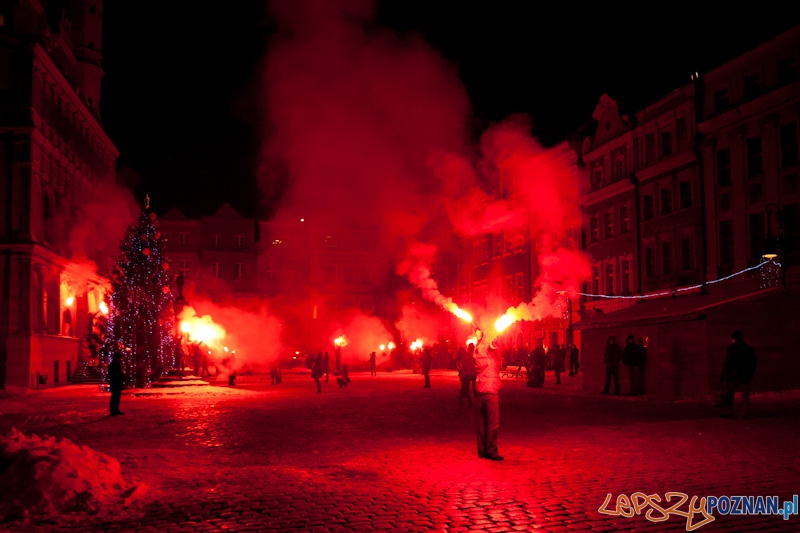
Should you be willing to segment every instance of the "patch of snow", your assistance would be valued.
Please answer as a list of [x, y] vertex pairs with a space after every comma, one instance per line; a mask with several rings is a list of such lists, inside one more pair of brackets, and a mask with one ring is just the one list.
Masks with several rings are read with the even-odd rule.
[[0, 520], [56, 517], [66, 512], [101, 514], [118, 510], [139, 500], [147, 490], [145, 485], [128, 483], [123, 478], [119, 461], [114, 458], [85, 446], [75, 444], [67, 439], [58, 440], [54, 437], [42, 437], [35, 435], [26, 435], [12, 427], [8, 435], [0, 437]]

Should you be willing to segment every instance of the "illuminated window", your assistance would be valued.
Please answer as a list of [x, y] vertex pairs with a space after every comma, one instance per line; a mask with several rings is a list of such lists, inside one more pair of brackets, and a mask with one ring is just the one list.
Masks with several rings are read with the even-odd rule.
[[236, 280], [237, 279], [245, 279], [245, 263], [237, 263], [236, 262], [234, 271]]

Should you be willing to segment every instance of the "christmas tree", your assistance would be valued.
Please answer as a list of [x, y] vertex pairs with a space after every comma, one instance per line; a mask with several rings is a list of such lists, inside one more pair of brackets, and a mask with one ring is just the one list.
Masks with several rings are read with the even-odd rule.
[[[111, 274], [111, 292], [108, 297], [109, 314], [106, 335], [102, 352], [104, 368], [109, 364], [114, 351], [119, 351], [122, 355], [121, 361], [127, 387], [147, 387], [174, 366], [174, 320], [172, 282], [168, 261], [165, 255], [165, 240], [159, 230], [155, 213], [149, 212], [149, 199], [137, 223], [129, 227], [121, 244], [121, 250]], [[108, 382], [104, 372], [104, 383]]]

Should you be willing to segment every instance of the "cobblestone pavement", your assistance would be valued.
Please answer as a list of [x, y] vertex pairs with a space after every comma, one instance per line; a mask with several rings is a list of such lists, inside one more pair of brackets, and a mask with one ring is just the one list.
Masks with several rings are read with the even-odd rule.
[[[707, 402], [666, 402], [581, 391], [578, 378], [563, 377], [564, 385], [555, 386], [550, 375], [544, 389], [526, 389], [522, 380], [505, 380], [501, 398], [500, 450], [505, 462], [483, 461], [476, 456], [475, 431], [477, 409], [457, 407], [458, 385], [455, 373], [438, 372], [432, 375], [432, 389], [422, 389], [422, 377], [408, 374], [353, 375], [350, 389], [337, 389], [332, 375], [322, 394], [315, 394], [313, 382], [305, 376], [286, 375], [283, 384], [275, 387], [254, 379], [241, 378], [235, 392], [223, 387], [209, 387], [209, 394], [123, 395], [121, 417], [106, 417], [108, 396], [88, 385], [0, 398], [0, 434], [13, 426], [27, 433], [65, 437], [120, 459], [126, 477], [150, 487], [140, 507], [124, 510], [109, 518], [63, 516], [53, 523], [27, 525], [20, 522], [0, 524], [0, 531], [133, 531], [140, 532], [265, 531], [388, 531], [544, 531], [549, 532], [686, 531], [686, 519], [676, 516], [657, 524], [644, 517], [607, 516], [598, 511], [607, 495], [677, 492], [693, 495], [774, 495], [786, 500], [799, 492], [800, 464], [797, 441], [800, 436], [800, 394], [754, 395], [753, 420], [722, 420]], [[719, 516], [700, 531], [800, 531], [800, 516]]]

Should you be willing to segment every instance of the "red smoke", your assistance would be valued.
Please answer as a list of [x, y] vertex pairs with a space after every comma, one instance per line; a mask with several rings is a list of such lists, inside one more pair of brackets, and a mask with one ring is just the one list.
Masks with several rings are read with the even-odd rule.
[[[455, 302], [440, 293], [430, 269], [438, 245], [448, 243], [453, 232], [463, 237], [509, 229], [529, 229], [535, 252], [539, 254], [539, 277], [534, 284], [543, 291], [534, 296], [535, 316], [554, 313], [552, 294], [566, 286], [579, 283], [588, 270], [582, 256], [560, 250], [567, 230], [579, 224], [577, 168], [567, 155], [543, 148], [530, 134], [529, 118], [514, 117], [488, 128], [477, 146], [468, 141], [469, 102], [455, 69], [416, 35], [400, 35], [375, 25], [373, 1], [331, 2], [307, 0], [273, 2], [271, 12], [279, 29], [266, 58], [262, 75], [264, 144], [258, 173], [261, 187], [269, 202], [280, 198], [278, 218], [302, 217], [345, 225], [381, 227], [386, 247], [398, 258], [397, 273], [404, 275], [430, 300], [452, 312]], [[496, 200], [498, 191], [481, 190], [480, 183], [500, 185], [509, 193], [506, 200]], [[564, 280], [560, 271], [566, 267], [571, 274]]]

